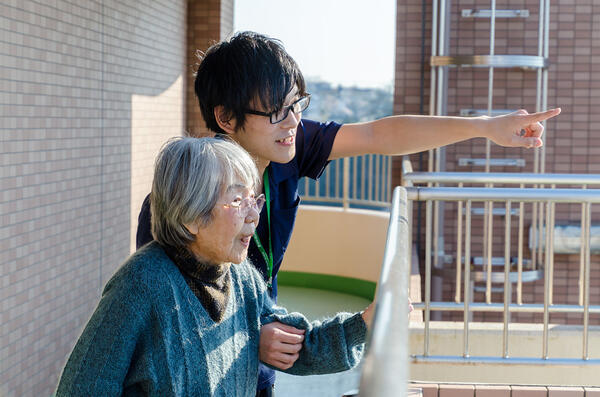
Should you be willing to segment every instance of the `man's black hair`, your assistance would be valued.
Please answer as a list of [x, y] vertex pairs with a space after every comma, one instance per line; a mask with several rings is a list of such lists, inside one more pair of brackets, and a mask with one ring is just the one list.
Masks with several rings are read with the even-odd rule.
[[254, 32], [240, 32], [230, 39], [211, 46], [202, 57], [195, 79], [195, 91], [206, 126], [214, 132], [223, 133], [214, 116], [214, 108], [220, 105], [224, 107], [228, 119], [236, 119], [236, 129], [242, 128], [245, 122], [246, 110], [252, 107], [252, 103], [260, 104], [265, 112], [279, 111], [283, 107], [286, 96], [297, 85], [299, 97], [306, 94], [305, 80], [296, 63], [286, 51], [280, 41]]

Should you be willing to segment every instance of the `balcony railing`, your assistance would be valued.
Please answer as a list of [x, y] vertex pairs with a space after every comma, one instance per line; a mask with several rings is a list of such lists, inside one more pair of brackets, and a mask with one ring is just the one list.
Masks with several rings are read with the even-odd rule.
[[337, 205], [346, 208], [352, 207], [367, 208], [389, 208], [391, 197], [391, 175], [392, 157], [381, 155], [365, 155], [356, 157], [333, 160], [321, 176], [318, 181], [307, 178], [299, 184], [299, 193], [304, 203], [315, 204]]
[[[462, 302], [431, 302], [432, 255], [425, 255], [425, 288], [424, 303], [416, 304], [414, 308], [424, 310], [425, 336], [423, 355], [414, 356], [415, 360], [427, 360], [488, 362], [506, 360], [516, 363], [553, 363], [600, 364], [600, 359], [590, 357], [588, 348], [589, 322], [589, 313], [600, 313], [600, 306], [590, 306], [590, 232], [592, 204], [600, 204], [600, 191], [593, 189], [472, 188], [428, 187], [412, 187], [407, 189], [409, 201], [426, 201], [427, 231], [431, 230], [432, 204], [437, 201], [456, 202], [464, 202], [466, 206], [464, 228], [456, 232], [465, 235], [464, 251], [465, 255], [464, 263], [471, 263], [471, 208], [473, 202], [503, 202], [508, 214], [513, 203], [544, 203], [553, 210], [547, 212], [546, 226], [552, 231], [554, 206], [559, 203], [572, 203], [581, 204], [585, 210], [580, 224], [583, 231], [582, 250], [584, 267], [583, 276], [583, 305], [552, 304], [552, 273], [553, 259], [552, 236], [549, 232], [546, 237], [545, 254], [544, 304], [522, 304], [510, 302], [510, 279], [511, 227], [510, 216], [505, 216], [504, 255], [504, 303], [473, 303], [470, 296], [471, 266], [464, 266], [464, 290]], [[429, 355], [430, 314], [432, 310], [462, 311], [464, 320], [463, 349], [463, 356], [443, 356], [433, 357]], [[550, 357], [548, 350], [549, 313], [583, 313], [582, 347], [580, 360], [557, 357]], [[543, 337], [540, 357], [509, 357], [508, 348], [510, 313], [543, 313]], [[469, 326], [472, 312], [499, 312], [503, 313], [502, 357], [474, 357], [469, 350]], [[426, 233], [426, 252], [431, 252], [432, 233]]]

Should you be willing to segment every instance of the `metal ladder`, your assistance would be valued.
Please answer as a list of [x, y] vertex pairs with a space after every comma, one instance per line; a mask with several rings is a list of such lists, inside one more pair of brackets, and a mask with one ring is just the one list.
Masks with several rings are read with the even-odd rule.
[[[460, 16], [464, 18], [484, 18], [490, 20], [489, 39], [489, 54], [456, 55], [449, 54], [450, 24], [450, 0], [432, 0], [431, 70], [430, 115], [447, 115], [447, 109], [449, 68], [486, 68], [488, 72], [487, 109], [460, 109], [460, 116], [476, 116], [485, 115], [492, 116], [509, 113], [515, 110], [493, 108], [494, 88], [494, 69], [516, 68], [537, 73], [535, 112], [547, 109], [549, 33], [549, 0], [539, 0], [538, 37], [537, 54], [531, 55], [495, 54], [496, 18], [530, 18], [530, 10], [497, 10], [495, 0], [477, 2], [490, 9], [462, 9]], [[474, 287], [486, 291], [486, 301], [491, 302], [491, 292], [499, 292], [499, 288], [492, 288], [494, 269], [503, 266], [504, 258], [492, 258], [492, 225], [494, 216], [506, 216], [503, 208], [494, 209], [490, 201], [481, 209], [473, 209], [472, 215], [484, 215], [484, 233], [483, 256], [473, 258], [473, 265], [493, 276], [485, 278], [485, 287]], [[434, 204], [433, 225], [434, 244], [433, 251], [433, 267], [442, 270], [449, 257], [444, 252], [444, 217], [443, 202]], [[458, 158], [458, 166], [484, 167], [485, 172], [489, 173], [493, 167], [525, 167], [525, 158], [491, 158], [491, 141], [486, 141], [485, 158]], [[446, 158], [444, 148], [429, 151], [428, 172], [444, 172]], [[545, 145], [534, 151], [533, 173], [545, 173]], [[533, 208], [532, 223], [542, 230], [544, 215], [543, 203]], [[541, 257], [541, 249], [537, 256], [535, 253], [531, 269], [536, 270], [536, 256]], [[429, 186], [441, 186], [438, 184], [429, 184]]]

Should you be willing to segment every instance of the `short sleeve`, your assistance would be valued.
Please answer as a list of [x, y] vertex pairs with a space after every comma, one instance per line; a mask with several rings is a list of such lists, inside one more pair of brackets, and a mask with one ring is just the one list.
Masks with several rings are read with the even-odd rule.
[[302, 177], [306, 176], [316, 180], [319, 177], [328, 163], [328, 159], [330, 155], [336, 135], [341, 125], [335, 122], [321, 123], [309, 120], [302, 120], [298, 127], [297, 141], [296, 151], [297, 149], [296, 157], [298, 166], [299, 176]]

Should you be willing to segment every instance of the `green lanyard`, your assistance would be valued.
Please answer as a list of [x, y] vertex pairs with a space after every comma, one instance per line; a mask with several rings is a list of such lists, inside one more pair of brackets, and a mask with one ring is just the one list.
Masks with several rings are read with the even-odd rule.
[[267, 265], [268, 273], [268, 279], [267, 284], [270, 289], [272, 286], [273, 256], [272, 250], [270, 212], [270, 190], [268, 173], [268, 169], [265, 169], [263, 179], [265, 194], [267, 210], [268, 233], [269, 241], [269, 256], [264, 249], [256, 230], [253, 238]]

